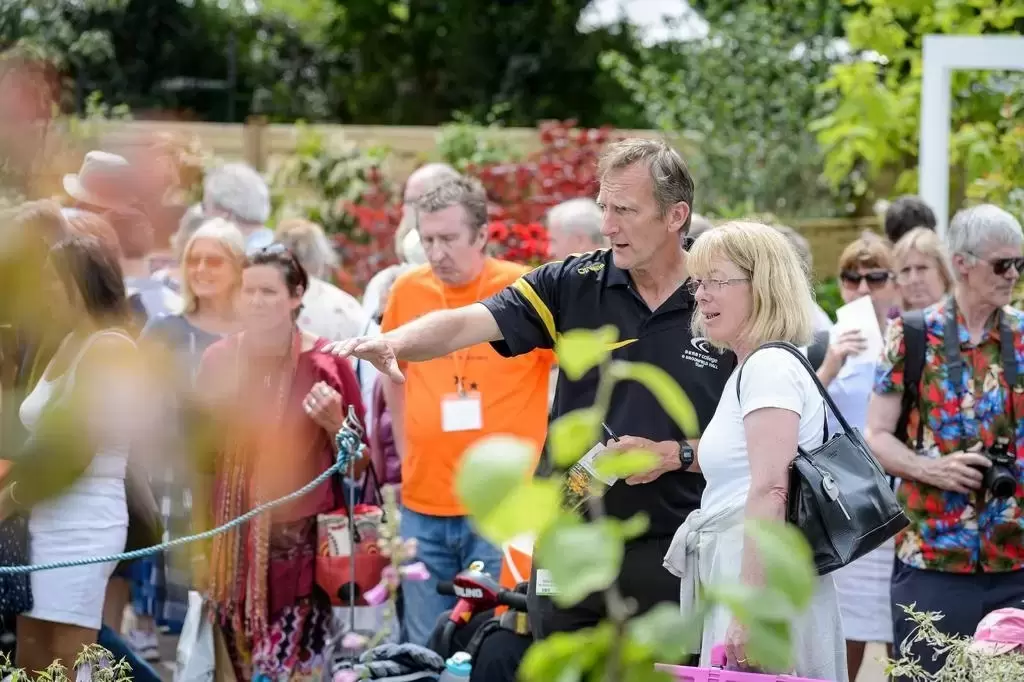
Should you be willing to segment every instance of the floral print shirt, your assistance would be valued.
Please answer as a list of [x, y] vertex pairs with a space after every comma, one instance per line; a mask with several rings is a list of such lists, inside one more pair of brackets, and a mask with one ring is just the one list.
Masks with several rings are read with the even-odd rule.
[[[994, 319], [979, 345], [972, 344], [961, 313], [957, 318], [963, 366], [961, 387], [953, 387], [945, 362], [944, 335], [949, 298], [925, 309], [926, 349], [920, 391], [920, 403], [909, 415], [907, 434], [894, 434], [914, 449], [919, 422], [924, 419], [922, 455], [937, 458], [981, 443], [988, 449], [997, 437], [1015, 436], [1010, 445], [1018, 460], [1017, 490], [1014, 498], [998, 499], [983, 491], [964, 494], [939, 489], [916, 481], [901, 481], [899, 496], [911, 523], [897, 538], [898, 559], [912, 567], [951, 573], [1002, 572], [1024, 569], [1024, 519], [1020, 510], [1024, 495], [1024, 431], [1020, 419], [1024, 414], [1024, 396], [1021, 382], [1024, 372], [1024, 313], [1008, 306], [1001, 309], [1014, 339], [1018, 381], [1014, 391], [1007, 385], [1001, 364], [1000, 326]], [[905, 340], [902, 319], [895, 319], [889, 327], [882, 361], [876, 371], [875, 392], [881, 394], [903, 393], [904, 385]], [[1019, 419], [1014, 424], [1011, 413]]]

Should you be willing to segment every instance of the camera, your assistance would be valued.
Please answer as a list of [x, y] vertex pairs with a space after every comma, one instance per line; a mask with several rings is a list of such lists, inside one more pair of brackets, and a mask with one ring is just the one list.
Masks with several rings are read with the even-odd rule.
[[992, 446], [982, 453], [991, 461], [991, 466], [983, 471], [983, 488], [991, 492], [993, 497], [1001, 499], [1014, 497], [1017, 485], [1017, 468], [1015, 456], [1008, 451], [1009, 438], [1001, 437], [996, 439]]

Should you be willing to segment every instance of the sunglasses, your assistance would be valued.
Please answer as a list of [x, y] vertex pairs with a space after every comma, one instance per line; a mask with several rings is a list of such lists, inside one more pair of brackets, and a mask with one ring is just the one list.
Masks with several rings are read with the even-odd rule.
[[205, 264], [210, 268], [218, 268], [222, 266], [226, 263], [226, 259], [222, 256], [216, 255], [190, 255], [186, 260], [187, 267], [194, 268], [198, 268], [200, 265]]
[[273, 259], [280, 263], [293, 267], [297, 267], [299, 262], [293, 251], [283, 243], [279, 242], [275, 242], [267, 246], [261, 248], [254, 252], [249, 258], [250, 263], [257, 262], [261, 257]]
[[258, 254], [272, 256], [292, 255], [291, 251], [281, 242], [275, 242], [267, 246], [260, 248], [257, 252]]
[[891, 279], [892, 273], [885, 271], [880, 271], [865, 273], [861, 273], [854, 271], [843, 271], [840, 276], [841, 280], [852, 288], [859, 287], [862, 281], [866, 281], [871, 289], [882, 287]]
[[1024, 257], [1006, 258], [987, 260], [975, 254], [969, 254], [987, 263], [992, 267], [994, 274], [1001, 276], [1007, 273], [1011, 268], [1015, 269], [1018, 274], [1024, 272]]

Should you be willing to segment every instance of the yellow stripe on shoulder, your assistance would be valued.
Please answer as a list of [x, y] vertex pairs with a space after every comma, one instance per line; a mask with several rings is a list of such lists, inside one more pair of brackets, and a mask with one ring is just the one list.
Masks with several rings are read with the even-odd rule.
[[527, 300], [531, 305], [541, 320], [553, 343], [557, 337], [557, 332], [552, 313], [547, 305], [528, 281], [524, 278], [520, 278], [513, 283], [512, 287], [519, 291]]

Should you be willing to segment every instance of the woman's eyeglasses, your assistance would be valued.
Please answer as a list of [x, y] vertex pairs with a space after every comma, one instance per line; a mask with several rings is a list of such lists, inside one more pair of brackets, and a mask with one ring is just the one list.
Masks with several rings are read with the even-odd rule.
[[1018, 274], [1024, 273], [1024, 257], [999, 258], [989, 260], [972, 253], [970, 255], [989, 264], [992, 267], [994, 274], [1001, 276], [1007, 273], [1011, 268], [1015, 269]]
[[703, 286], [706, 292], [718, 292], [722, 287], [745, 282], [750, 282], [749, 278], [731, 278], [729, 279], [689, 279], [684, 285], [691, 294], [696, 294], [699, 288]]
[[226, 263], [226, 259], [222, 256], [216, 255], [190, 255], [185, 262], [186, 266], [190, 268], [197, 268], [201, 265], [205, 264], [208, 268], [218, 268], [222, 266]]
[[853, 271], [843, 271], [840, 276], [842, 282], [852, 288], [859, 287], [862, 281], [866, 281], [870, 289], [876, 289], [885, 285], [892, 277], [892, 273], [887, 271], [877, 271], [865, 273]]

